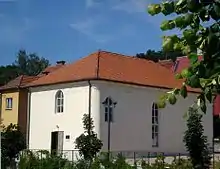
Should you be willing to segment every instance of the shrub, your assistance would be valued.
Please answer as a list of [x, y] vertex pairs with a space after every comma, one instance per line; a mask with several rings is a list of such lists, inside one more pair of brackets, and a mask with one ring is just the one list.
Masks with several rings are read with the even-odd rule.
[[1, 164], [3, 169], [8, 167], [10, 166], [11, 168], [15, 167], [15, 160], [18, 156], [20, 151], [25, 149], [26, 148], [25, 139], [23, 134], [18, 126], [19, 125], [11, 124], [8, 126], [3, 128], [3, 130], [1, 134], [1, 146], [2, 160], [2, 164]]
[[88, 114], [84, 114], [83, 119], [84, 133], [79, 136], [75, 141], [76, 145], [76, 148], [80, 150], [79, 151], [80, 155], [84, 157], [84, 159], [91, 161], [97, 154], [101, 149], [103, 144], [102, 144], [101, 140], [97, 138], [97, 134], [93, 131], [94, 127], [92, 118], [90, 118]]
[[198, 109], [193, 107], [190, 107], [188, 112], [189, 116], [187, 120], [187, 129], [185, 133], [184, 140], [187, 151], [189, 152], [193, 167], [199, 169], [207, 169], [209, 168], [211, 163], [211, 159], [208, 145], [206, 136], [204, 136], [204, 131], [202, 123], [202, 115], [198, 113]]

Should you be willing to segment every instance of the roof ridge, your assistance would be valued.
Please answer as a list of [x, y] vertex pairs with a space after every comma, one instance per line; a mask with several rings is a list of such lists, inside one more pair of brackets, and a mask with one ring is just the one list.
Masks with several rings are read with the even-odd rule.
[[101, 50], [102, 49], [100, 49], [97, 54], [97, 58], [96, 71], [96, 76], [97, 80], [99, 77], [99, 73], [100, 69], [99, 68], [100, 64]]

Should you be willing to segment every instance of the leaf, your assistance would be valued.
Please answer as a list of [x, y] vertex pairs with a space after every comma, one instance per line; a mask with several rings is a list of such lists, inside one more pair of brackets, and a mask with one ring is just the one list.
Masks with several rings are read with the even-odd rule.
[[200, 84], [200, 80], [196, 74], [194, 75], [193, 75], [190, 77], [188, 79], [190, 83], [188, 84], [193, 88], [197, 88], [201, 87]]
[[186, 15], [185, 13], [184, 20], [185, 24], [188, 25], [192, 23], [194, 18], [194, 14], [192, 13], [187, 13]]
[[191, 76], [191, 74], [187, 68], [185, 70], [184, 68], [181, 72], [181, 76], [184, 78], [187, 78]]
[[205, 91], [205, 95], [207, 100], [211, 103], [212, 103], [212, 98], [213, 96], [212, 92], [210, 88], [206, 88]]
[[174, 12], [174, 2], [172, 1], [168, 2], [170, 1], [167, 1], [162, 3], [161, 12], [166, 16]]
[[198, 60], [198, 55], [196, 53], [192, 53], [188, 55], [188, 59], [189, 59], [191, 64], [193, 64], [197, 62]]
[[152, 4], [148, 6], [148, 13], [153, 16], [154, 15], [158, 14], [162, 11], [161, 10], [160, 4]]
[[174, 21], [176, 26], [176, 27], [180, 28], [184, 28], [184, 25], [185, 21], [183, 16], [178, 16], [180, 17], [176, 17]]
[[186, 0], [178, 0], [178, 3], [177, 1], [176, 6], [179, 6], [183, 4], [184, 3], [186, 3], [184, 1]]
[[165, 37], [164, 36], [163, 43], [162, 47], [164, 51], [172, 51], [173, 49], [173, 47], [174, 45], [172, 40], [171, 37]]
[[210, 17], [208, 11], [204, 8], [200, 10], [202, 11], [199, 12], [199, 15], [202, 21], [204, 22], [205, 21], [209, 21]]
[[174, 95], [179, 95], [180, 89], [176, 88], [173, 90]]
[[205, 87], [207, 83], [207, 79], [201, 78], [200, 79], [200, 84], [203, 89]]
[[186, 98], [187, 96], [187, 90], [186, 85], [183, 85], [181, 89], [180, 88], [180, 93], [183, 98]]
[[166, 107], [166, 101], [164, 100], [159, 100], [161, 101], [157, 102], [158, 108], [162, 108], [161, 109]]
[[181, 51], [182, 47], [182, 44], [180, 43], [175, 43], [174, 46], [174, 51]]
[[171, 105], [174, 105], [176, 103], [177, 99], [175, 95], [176, 94], [170, 93], [168, 96], [168, 100]]
[[195, 30], [191, 29], [187, 29], [183, 31], [183, 35], [188, 44], [195, 43], [194, 41], [197, 39], [196, 32]]
[[175, 24], [174, 21], [171, 20], [167, 21], [166, 20], [162, 22], [161, 27], [160, 27], [162, 31], [170, 30], [174, 28], [175, 28]]
[[195, 12], [199, 9], [200, 5], [199, 1], [197, 0], [187, 0], [187, 6], [190, 11], [191, 12]]
[[176, 75], [175, 73], [175, 78], [178, 79], [182, 79], [183, 78], [181, 74], [177, 73]]
[[206, 105], [204, 93], [203, 93], [199, 95], [197, 99], [197, 103], [198, 107], [202, 110], [203, 113], [206, 113], [207, 108]]

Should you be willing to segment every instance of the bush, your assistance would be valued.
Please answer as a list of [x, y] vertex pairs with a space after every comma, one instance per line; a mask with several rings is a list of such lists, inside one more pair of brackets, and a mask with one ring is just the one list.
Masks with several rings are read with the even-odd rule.
[[79, 152], [81, 156], [83, 156], [84, 159], [87, 160], [91, 161], [97, 154], [101, 149], [103, 145], [100, 139], [97, 138], [97, 134], [93, 131], [94, 127], [92, 118], [90, 118], [88, 114], [84, 114], [83, 119], [83, 121], [84, 133], [82, 134], [75, 140], [76, 148], [79, 149]]
[[15, 166], [15, 160], [18, 156], [20, 151], [25, 149], [26, 148], [25, 139], [22, 132], [21, 132], [19, 127], [18, 126], [18, 125], [11, 124], [8, 126], [3, 128], [3, 130], [1, 134], [1, 144], [2, 154], [2, 168], [4, 169], [10, 166], [10, 168], [14, 168]]
[[63, 158], [62, 159], [62, 155], [53, 155], [51, 152], [51, 154], [47, 151], [38, 151], [34, 153], [30, 151], [25, 151], [23, 152], [22, 152], [18, 166], [18, 169], [34, 169], [38, 168], [43, 169], [72, 169], [73, 167], [73, 165], [67, 159]]
[[173, 163], [172, 164], [168, 164], [164, 163], [164, 159], [166, 159], [162, 156], [158, 156], [154, 164], [151, 165], [146, 163], [144, 160], [141, 160], [141, 166], [139, 167], [136, 163], [132, 166], [127, 163], [126, 162], [125, 158], [120, 154], [114, 158], [112, 156], [109, 161], [107, 153], [102, 153], [98, 156], [94, 158], [91, 164], [89, 164], [88, 160], [82, 159], [79, 160], [74, 163], [70, 162], [66, 159], [64, 157], [63, 159], [61, 155], [55, 156], [57, 155], [52, 155], [47, 151], [41, 151], [34, 153], [30, 151], [25, 151], [27, 152], [22, 153], [20, 159], [19, 166], [18, 164], [18, 169], [37, 169], [35, 168], [42, 169], [138, 169], [142, 166], [142, 169], [163, 169], [167, 168], [174, 169], [193, 169], [191, 164], [189, 160], [179, 159], [174, 159]]

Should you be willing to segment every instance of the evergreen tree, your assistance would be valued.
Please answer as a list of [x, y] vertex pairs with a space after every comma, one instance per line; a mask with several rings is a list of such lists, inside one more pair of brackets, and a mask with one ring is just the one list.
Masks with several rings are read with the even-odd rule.
[[198, 113], [198, 109], [194, 107], [190, 107], [188, 111], [189, 116], [187, 120], [187, 129], [184, 136], [184, 140], [186, 148], [190, 155], [192, 163], [195, 169], [209, 169], [211, 162], [210, 163], [211, 158], [209, 150], [209, 146], [207, 142], [207, 138], [208, 137], [204, 136], [204, 131], [202, 123], [202, 115]]

